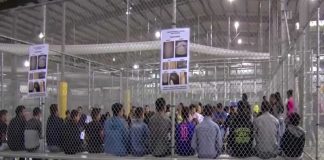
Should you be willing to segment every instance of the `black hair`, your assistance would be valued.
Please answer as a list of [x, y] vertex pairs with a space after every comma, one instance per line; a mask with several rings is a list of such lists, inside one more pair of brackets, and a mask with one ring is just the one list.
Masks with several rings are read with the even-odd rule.
[[2, 110], [0, 110], [0, 118], [1, 118], [8, 113], [8, 111], [4, 109]]
[[217, 106], [218, 109], [221, 109], [223, 107], [222, 103], [218, 103]]
[[197, 105], [192, 104], [189, 106], [189, 108], [190, 110], [198, 108], [195, 106]]
[[35, 107], [33, 110], [33, 116], [37, 116], [41, 113], [41, 109], [39, 107]]
[[119, 103], [116, 103], [112, 105], [112, 108], [113, 116], [118, 116], [120, 112], [121, 110], [122, 112], [123, 106], [123, 105]]
[[165, 108], [166, 102], [164, 98], [158, 98], [155, 103], [156, 109], [158, 112], [163, 111]]
[[79, 111], [74, 109], [73, 111], [72, 109], [70, 116], [72, 120], [76, 118], [79, 114]]
[[301, 118], [299, 114], [297, 113], [293, 113], [289, 115], [289, 121], [292, 125], [297, 126], [299, 125]]
[[34, 85], [34, 89], [37, 91], [35, 92], [40, 92], [40, 86], [38, 82], [35, 82]]
[[57, 104], [51, 104], [50, 107], [50, 113], [51, 115], [55, 115], [57, 113], [58, 109], [58, 108]]
[[22, 105], [20, 105], [16, 108], [15, 112], [17, 116], [18, 115], [22, 114], [23, 110], [27, 108], [26, 107]]
[[93, 108], [91, 111], [91, 116], [94, 121], [99, 114], [100, 116], [101, 109], [99, 108]]
[[135, 110], [135, 118], [139, 118], [137, 119], [142, 118], [142, 116], [144, 112], [143, 108], [141, 107], [137, 107]]
[[209, 104], [208, 104], [204, 106], [203, 111], [204, 116], [212, 116], [213, 114], [213, 107]]
[[202, 103], [200, 102], [197, 104], [200, 106], [202, 106]]
[[225, 106], [224, 109], [225, 112], [229, 112], [229, 106]]
[[263, 96], [263, 101], [267, 101], [266, 96]]
[[292, 96], [293, 96], [293, 90], [288, 90], [287, 93], [288, 98]]
[[170, 81], [171, 83], [171, 79], [174, 85], [178, 85], [179, 83], [179, 75], [178, 74], [174, 72], [175, 73], [171, 73], [170, 76]]
[[242, 96], [242, 101], [248, 101], [248, 97], [246, 93], [243, 93]]
[[169, 112], [170, 112], [171, 105], [169, 104], [167, 105], [166, 106], [166, 111]]
[[187, 120], [189, 117], [190, 110], [189, 107], [183, 107], [182, 111], [181, 112], [181, 113], [183, 120]]
[[78, 108], [78, 110], [81, 109], [82, 111], [83, 107], [82, 106], [78, 106], [77, 110]]
[[262, 113], [270, 111], [271, 107], [270, 103], [268, 101], [264, 101], [266, 102], [262, 103], [261, 108]]
[[66, 116], [70, 114], [70, 111], [68, 110], [66, 110], [65, 114]]

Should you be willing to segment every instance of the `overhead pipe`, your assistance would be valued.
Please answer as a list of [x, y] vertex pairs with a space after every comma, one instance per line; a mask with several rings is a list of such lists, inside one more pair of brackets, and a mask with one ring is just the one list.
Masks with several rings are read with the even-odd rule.
[[[74, 55], [81, 55], [102, 54], [117, 53], [130, 52], [134, 53], [137, 51], [151, 51], [160, 49], [160, 41], [146, 41], [144, 42], [134, 42], [122, 43], [100, 44], [76, 45], [66, 45], [65, 52]], [[190, 46], [190, 50], [193, 52], [199, 52], [200, 54], [204, 54], [218, 56], [224, 58], [231, 58], [236, 57], [234, 58], [243, 57], [249, 59], [269, 59], [269, 53], [261, 52], [242, 51], [238, 50], [232, 50], [220, 48], [197, 44], [192, 43]], [[7, 52], [19, 55], [28, 55], [28, 49], [29, 45], [19, 44], [14, 44], [0, 43], [0, 51]], [[50, 45], [50, 50], [61, 50], [61, 45]], [[50, 51], [50, 54], [57, 55], [58, 53]]]

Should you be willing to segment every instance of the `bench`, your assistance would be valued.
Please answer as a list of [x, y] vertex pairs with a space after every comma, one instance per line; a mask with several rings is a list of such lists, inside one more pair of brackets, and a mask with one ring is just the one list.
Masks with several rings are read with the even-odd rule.
[[[106, 154], [103, 153], [99, 154], [89, 154], [85, 152], [84, 153], [80, 153], [73, 155], [67, 155], [63, 153], [48, 153], [50, 152], [45, 153], [41, 152], [33, 153], [22, 151], [17, 152], [11, 151], [3, 151], [5, 152], [0, 152], [0, 157], [13, 158], [21, 157], [36, 158], [44, 159], [75, 160], [89, 159], [94, 160], [150, 160], [154, 159], [169, 160], [198, 160], [198, 156], [180, 157], [182, 156], [169, 157], [159, 158], [149, 155], [142, 157], [134, 157], [130, 155], [125, 157], [119, 157]], [[224, 154], [217, 158], [219, 160], [260, 160], [262, 159], [256, 157], [242, 158], [237, 158], [231, 157], [228, 155]], [[279, 157], [275, 158], [269, 160], [285, 160], [285, 158]], [[306, 160], [306, 156], [304, 159]]]

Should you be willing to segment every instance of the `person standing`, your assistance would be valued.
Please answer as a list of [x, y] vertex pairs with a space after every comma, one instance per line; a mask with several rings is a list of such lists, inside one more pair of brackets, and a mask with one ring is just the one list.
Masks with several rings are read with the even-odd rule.
[[7, 127], [8, 129], [7, 122], [7, 117], [8, 111], [6, 110], [1, 110], [0, 113], [0, 151], [4, 151], [8, 149], [7, 140]]
[[162, 98], [158, 98], [155, 103], [157, 113], [153, 115], [149, 122], [148, 126], [151, 134], [150, 135], [150, 143], [151, 147], [150, 148], [153, 156], [158, 157], [163, 157], [167, 156], [171, 154], [170, 147], [170, 137], [171, 127], [172, 127], [170, 118], [166, 117], [165, 113], [166, 109], [166, 101]]
[[212, 120], [213, 111], [213, 107], [208, 104], [204, 107], [203, 112], [205, 117], [203, 121], [199, 124], [196, 126], [194, 134], [191, 143], [192, 148], [196, 150], [198, 154], [198, 158], [216, 158], [221, 154], [222, 150], [222, 138], [219, 126]]
[[33, 109], [33, 117], [29, 120], [27, 121], [26, 128], [24, 132], [24, 141], [25, 149], [29, 152], [33, 152], [37, 151], [40, 147], [40, 141], [42, 138], [42, 124], [40, 120], [41, 116], [41, 109], [38, 107], [37, 107]]
[[124, 117], [123, 118], [124, 112], [123, 105], [119, 103], [116, 103], [112, 105], [112, 107], [113, 117], [109, 119], [105, 122], [104, 129], [104, 136], [105, 134], [104, 143], [104, 152], [108, 154], [112, 154], [118, 156], [125, 156], [128, 154], [129, 146], [129, 133], [128, 124]]
[[64, 120], [59, 117], [58, 108], [57, 104], [52, 104], [50, 107], [50, 115], [47, 121], [46, 132], [46, 137], [47, 147], [50, 152], [60, 152], [62, 149], [62, 143], [61, 145], [62, 139], [62, 133], [64, 125]]
[[10, 150], [15, 151], [21, 151], [25, 150], [24, 143], [24, 133], [27, 121], [26, 120], [24, 115], [25, 113], [25, 106], [21, 105], [17, 107], [15, 113], [16, 111], [16, 117], [11, 120], [8, 127], [8, 131], [7, 136], [8, 140], [7, 142], [10, 149]]
[[176, 138], [177, 154], [181, 155], [182, 156], [190, 156], [195, 154], [195, 150], [191, 147], [191, 142], [194, 132], [195, 127], [194, 123], [190, 122], [189, 119], [190, 110], [188, 107], [184, 107], [182, 110], [181, 115], [182, 113], [183, 120], [181, 123], [176, 126]]
[[288, 98], [287, 107], [287, 117], [289, 117], [289, 115], [295, 112], [295, 107], [293, 95], [293, 90], [288, 90], [287, 93], [287, 100]]
[[78, 125], [80, 118], [81, 115], [80, 114], [78, 110], [72, 110], [70, 115], [70, 119], [68, 119], [64, 126], [62, 139], [63, 143], [62, 141], [63, 150], [65, 154], [74, 154], [79, 153], [84, 151], [83, 144], [83, 142], [80, 137], [81, 133], [80, 129]]
[[266, 102], [261, 106], [262, 114], [254, 120], [254, 125], [255, 135], [256, 145], [255, 147], [256, 155], [260, 158], [264, 159], [273, 158], [277, 156], [279, 149], [279, 123], [278, 119], [273, 116], [273, 115], [269, 113], [271, 107], [269, 103], [270, 102]]
[[132, 124], [130, 130], [130, 134], [131, 150], [133, 155], [138, 156], [143, 156], [148, 153], [148, 140], [150, 133], [149, 134], [149, 129], [146, 123], [145, 124], [143, 120], [144, 118], [144, 112], [143, 108], [139, 107], [137, 108], [136, 108], [134, 113], [135, 119]]
[[101, 122], [100, 121], [100, 115], [101, 109], [99, 108], [93, 108], [91, 112], [91, 116], [92, 120], [87, 126], [86, 124], [85, 131], [86, 139], [88, 146], [88, 152], [91, 153], [102, 153], [104, 149], [103, 148], [103, 140], [104, 136], [103, 131], [103, 126]]

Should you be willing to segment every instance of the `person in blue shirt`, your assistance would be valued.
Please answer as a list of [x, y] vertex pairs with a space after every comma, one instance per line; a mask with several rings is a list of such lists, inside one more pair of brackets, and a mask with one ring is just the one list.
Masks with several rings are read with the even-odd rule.
[[146, 123], [144, 123], [144, 111], [142, 107], [139, 107], [135, 109], [135, 114], [134, 112], [135, 119], [132, 124], [130, 129], [131, 147], [132, 154], [135, 156], [143, 156], [148, 153], [148, 145], [147, 141], [149, 137], [149, 129]]
[[189, 107], [184, 107], [181, 113], [183, 120], [181, 123], [176, 126], [176, 143], [177, 154], [181, 155], [182, 156], [190, 156], [195, 154], [195, 150], [191, 147], [191, 142], [194, 132], [195, 126], [193, 122], [190, 122], [189, 117], [190, 111]]
[[109, 119], [105, 122], [104, 129], [105, 138], [104, 140], [105, 144], [104, 145], [104, 149], [105, 153], [110, 154], [117, 156], [126, 156], [128, 153], [129, 142], [128, 125], [126, 121], [123, 117], [124, 112], [123, 107], [123, 105], [119, 103], [116, 103], [112, 105], [113, 117]]
[[228, 115], [227, 114], [224, 110], [223, 107], [222, 103], [218, 103], [216, 107], [216, 112], [214, 114], [213, 121], [218, 124], [219, 128], [220, 127], [222, 138], [224, 137], [225, 133], [225, 122], [227, 118]]
[[211, 159], [212, 158], [216, 158], [221, 154], [222, 148], [222, 138], [218, 124], [214, 123], [212, 119], [213, 112], [213, 108], [211, 105], [207, 104], [203, 109], [204, 115], [205, 116], [202, 122], [196, 126], [194, 134], [192, 139], [191, 146], [196, 150], [198, 154], [198, 158], [207, 158]]

